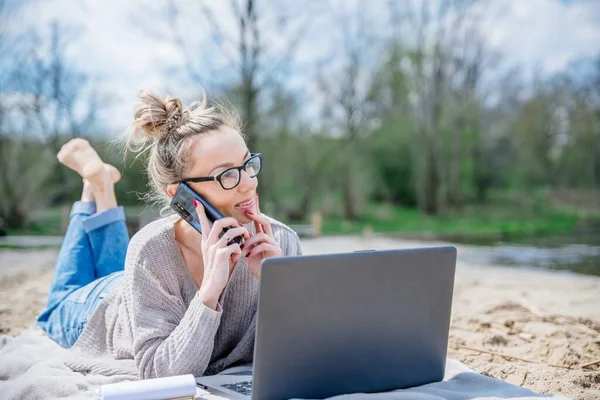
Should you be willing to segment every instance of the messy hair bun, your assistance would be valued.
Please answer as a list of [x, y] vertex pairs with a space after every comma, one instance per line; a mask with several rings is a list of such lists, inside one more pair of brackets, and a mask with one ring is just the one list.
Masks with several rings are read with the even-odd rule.
[[149, 91], [142, 91], [139, 95], [139, 102], [135, 111], [133, 125], [125, 140], [126, 150], [140, 155], [148, 152], [147, 169], [152, 192], [146, 195], [147, 199], [158, 203], [163, 206], [163, 211], [168, 209], [170, 198], [166, 192], [168, 185], [183, 178], [190, 165], [189, 161], [190, 155], [190, 138], [196, 135], [216, 130], [223, 126], [227, 126], [240, 132], [240, 121], [237, 111], [231, 106], [225, 103], [220, 103], [209, 106], [204, 93], [201, 101], [187, 108], [182, 103], [178, 98], [169, 97], [163, 98]]
[[163, 100], [155, 94], [147, 91], [142, 91], [139, 96], [140, 100], [135, 112], [134, 119], [134, 130], [141, 132], [156, 140], [160, 140], [164, 139], [181, 125], [185, 124], [188, 117], [188, 112], [183, 109], [182, 102], [177, 98], [172, 98], [168, 97]]

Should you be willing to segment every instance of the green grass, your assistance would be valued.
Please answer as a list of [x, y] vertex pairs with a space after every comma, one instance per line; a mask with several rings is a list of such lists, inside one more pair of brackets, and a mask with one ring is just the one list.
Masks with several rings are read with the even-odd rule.
[[[594, 226], [596, 236], [600, 231], [600, 213], [578, 212], [572, 208], [553, 205], [547, 200], [547, 195], [542, 192], [532, 196], [524, 196], [518, 192], [501, 191], [491, 194], [489, 201], [484, 204], [471, 204], [442, 218], [423, 214], [415, 209], [399, 207], [394, 205], [373, 203], [368, 205], [360, 217], [355, 222], [344, 221], [340, 215], [324, 215], [322, 230], [325, 235], [344, 234], [361, 234], [368, 226], [376, 233], [427, 239], [441, 239], [459, 242], [482, 244], [488, 244], [500, 241], [509, 242], [529, 237], [543, 237], [555, 235], [572, 235], [585, 224]], [[9, 231], [11, 235], [63, 235], [68, 208], [56, 207], [38, 211], [32, 215], [30, 223], [25, 229]], [[125, 207], [131, 230], [135, 229], [137, 220], [146, 207], [142, 205]]]
[[519, 240], [523, 238], [570, 234], [578, 230], [585, 221], [593, 220], [597, 225], [600, 221], [600, 217], [596, 215], [583, 217], [576, 212], [551, 206], [541, 199], [520, 199], [504, 193], [491, 199], [488, 203], [480, 205], [470, 205], [445, 217], [437, 217], [424, 214], [415, 209], [404, 208], [385, 204], [369, 204], [362, 215], [357, 221], [349, 222], [337, 217], [325, 217], [322, 230], [325, 235], [362, 233], [368, 226], [375, 232], [407, 237], [441, 239], [470, 243], [487, 244], [499, 241], [509, 242]]

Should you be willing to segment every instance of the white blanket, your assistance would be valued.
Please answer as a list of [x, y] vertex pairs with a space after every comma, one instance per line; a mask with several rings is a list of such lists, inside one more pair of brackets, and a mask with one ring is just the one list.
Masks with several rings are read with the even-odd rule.
[[[66, 399], [70, 400], [87, 399], [99, 399], [98, 391], [99, 385], [137, 379], [131, 375], [123, 374], [117, 368], [108, 374], [73, 372], [67, 365], [72, 365], [73, 353], [62, 348], [51, 340], [38, 327], [32, 327], [15, 337], [6, 335], [0, 336], [0, 398], [8, 400]], [[379, 399], [394, 400], [453, 400], [496, 399], [532, 399], [539, 398], [566, 399], [562, 397], [535, 394], [529, 390], [478, 374], [469, 369], [458, 361], [449, 359], [447, 365], [445, 380], [441, 382], [414, 388], [377, 394], [356, 394], [334, 397], [330, 399], [356, 400], [360, 399], [373, 400]], [[198, 397], [205, 399], [218, 399], [221, 398], [199, 390]]]

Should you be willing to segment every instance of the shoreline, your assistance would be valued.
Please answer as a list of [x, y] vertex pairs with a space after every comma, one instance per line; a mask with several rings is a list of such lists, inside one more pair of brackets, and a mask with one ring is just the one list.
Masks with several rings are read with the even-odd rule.
[[[448, 351], [448, 356], [459, 360], [477, 372], [529, 388], [540, 393], [553, 393], [577, 399], [600, 399], [600, 365], [595, 364], [583, 369], [577, 367], [600, 358], [600, 277], [532, 268], [508, 267], [482, 263], [469, 246], [457, 245], [458, 256]], [[39, 250], [0, 250], [0, 334], [17, 335], [33, 323], [38, 312], [44, 307], [53, 273], [54, 262], [58, 253], [56, 249]], [[367, 238], [357, 236], [327, 237], [301, 240], [304, 254], [347, 252], [353, 250], [428, 247], [448, 243], [441, 242], [406, 240], [378, 236]]]

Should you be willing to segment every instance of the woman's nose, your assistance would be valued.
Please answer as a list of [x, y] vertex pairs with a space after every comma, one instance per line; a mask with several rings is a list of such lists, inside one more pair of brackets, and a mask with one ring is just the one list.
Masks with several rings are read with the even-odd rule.
[[252, 189], [256, 188], [257, 184], [257, 177], [251, 178], [245, 170], [240, 171], [240, 182], [238, 186], [238, 187], [241, 192], [245, 192]]

